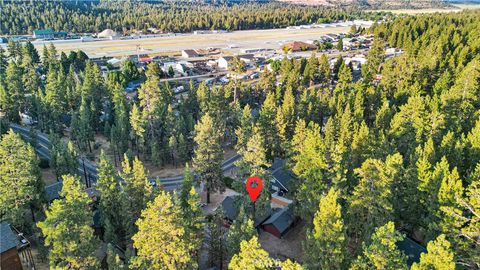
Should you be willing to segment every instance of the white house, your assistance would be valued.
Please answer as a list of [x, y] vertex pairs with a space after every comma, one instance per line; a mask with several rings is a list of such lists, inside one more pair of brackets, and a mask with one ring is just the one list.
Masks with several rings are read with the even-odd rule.
[[218, 66], [219, 68], [224, 69], [228, 69], [230, 67], [229, 62], [234, 58], [231, 56], [222, 56], [217, 60]]

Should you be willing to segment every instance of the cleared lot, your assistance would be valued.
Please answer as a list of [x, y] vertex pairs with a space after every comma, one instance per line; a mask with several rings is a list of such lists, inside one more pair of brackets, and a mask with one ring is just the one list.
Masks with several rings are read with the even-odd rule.
[[[304, 41], [317, 39], [322, 35], [330, 33], [337, 33], [348, 32], [351, 27], [330, 27], [328, 28], [300, 29], [279, 29], [238, 31], [226, 33], [204, 34], [200, 35], [186, 34], [177, 34], [173, 36], [124, 40], [110, 40], [86, 42], [75, 41], [63, 42], [53, 42], [59, 51], [83, 50], [89, 57], [118, 56], [133, 55], [137, 54], [137, 48], [141, 48], [138, 53], [143, 54], [160, 54], [168, 52], [178, 52], [184, 49], [204, 49], [210, 47], [221, 48], [231, 52], [236, 52], [246, 48], [260, 48], [279, 49], [281, 44], [292, 41]], [[35, 42], [34, 45], [40, 50], [44, 44], [51, 42]], [[228, 49], [229, 46], [233, 46], [236, 48]]]

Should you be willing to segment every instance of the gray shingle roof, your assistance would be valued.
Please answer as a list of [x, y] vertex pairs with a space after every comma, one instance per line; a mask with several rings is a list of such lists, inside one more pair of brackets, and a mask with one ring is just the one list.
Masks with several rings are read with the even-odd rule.
[[235, 204], [236, 199], [235, 197], [237, 196], [227, 196], [222, 202], [222, 207], [226, 218], [232, 221], [235, 220], [238, 214], [238, 210]]
[[405, 239], [396, 243], [398, 249], [405, 253], [408, 257], [407, 259], [407, 263], [409, 266], [416, 262], [420, 262], [420, 254], [428, 251], [422, 246], [417, 243], [411, 239], [407, 237]]
[[12, 248], [16, 247], [19, 243], [17, 236], [13, 232], [8, 223], [0, 223], [0, 253], [2, 253]]
[[292, 215], [288, 207], [286, 207], [276, 212], [261, 225], [265, 225], [270, 224], [277, 228], [281, 234], [285, 233], [292, 224], [294, 220]]
[[288, 191], [289, 182], [293, 179], [291, 172], [285, 169], [284, 168], [284, 160], [276, 158], [275, 158], [273, 163], [269, 170], [271, 172], [272, 176], [283, 188], [284, 189]]
[[60, 192], [63, 186], [63, 182], [60, 181], [49, 185], [45, 187], [45, 191], [48, 202], [50, 202], [54, 200], [55, 199], [59, 199], [60, 197]]

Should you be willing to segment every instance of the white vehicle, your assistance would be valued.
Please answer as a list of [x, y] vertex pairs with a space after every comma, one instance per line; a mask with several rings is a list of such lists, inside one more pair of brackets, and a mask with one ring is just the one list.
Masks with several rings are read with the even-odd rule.
[[259, 74], [258, 73], [254, 73], [250, 75], [250, 79], [258, 79], [259, 78]]
[[173, 89], [174, 94], [177, 94], [183, 91], [184, 91], [184, 86], [179, 86]]
[[229, 79], [225, 77], [222, 77], [218, 80], [222, 83], [227, 84], [229, 81]]

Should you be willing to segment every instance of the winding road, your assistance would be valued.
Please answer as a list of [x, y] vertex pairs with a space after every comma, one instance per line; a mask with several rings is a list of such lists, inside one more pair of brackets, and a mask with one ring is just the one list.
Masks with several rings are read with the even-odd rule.
[[[78, 160], [78, 169], [79, 173], [83, 178], [87, 177], [87, 182], [91, 183], [95, 183], [98, 178], [97, 171], [97, 166], [93, 163], [87, 159], [82, 158]], [[174, 190], [180, 187], [183, 180], [183, 175], [174, 176], [165, 178], [153, 177], [149, 177], [150, 182], [155, 185], [159, 182], [164, 189], [168, 191]], [[39, 132], [37, 132], [36, 137], [37, 144], [35, 149], [38, 155], [50, 161], [50, 154], [49, 150], [50, 146], [50, 142], [47, 135]], [[241, 158], [238, 154], [226, 160], [222, 163], [222, 168], [223, 174], [231, 170], [235, 167], [234, 162]], [[30, 139], [30, 133], [29, 129], [19, 125], [15, 124], [10, 124], [10, 128], [14, 131], [19, 134], [25, 139]]]

